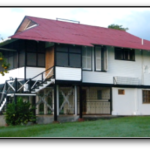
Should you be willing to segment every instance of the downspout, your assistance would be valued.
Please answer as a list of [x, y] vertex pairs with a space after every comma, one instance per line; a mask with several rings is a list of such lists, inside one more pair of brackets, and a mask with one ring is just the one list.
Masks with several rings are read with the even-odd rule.
[[141, 85], [145, 84], [144, 83], [144, 70], [143, 66], [144, 68], [143, 63], [143, 50], [141, 50], [141, 55], [142, 61], [141, 68], [142, 70], [141, 71], [142, 75], [141, 78], [142, 76], [141, 81]]

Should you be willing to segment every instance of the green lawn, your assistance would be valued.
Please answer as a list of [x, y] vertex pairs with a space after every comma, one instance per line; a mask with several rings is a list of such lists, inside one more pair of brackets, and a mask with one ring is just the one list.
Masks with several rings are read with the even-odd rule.
[[150, 116], [142, 116], [140, 117], [127, 117], [115, 118], [108, 120], [101, 119], [96, 121], [73, 122], [67, 123], [50, 124], [46, 125], [40, 125], [22, 126], [18, 126], [0, 127], [0, 137], [150, 137]]

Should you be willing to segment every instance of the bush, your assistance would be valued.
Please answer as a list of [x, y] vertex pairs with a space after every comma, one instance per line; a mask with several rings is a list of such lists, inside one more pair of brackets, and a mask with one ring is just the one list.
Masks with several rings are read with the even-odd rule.
[[21, 97], [17, 98], [17, 103], [15, 104], [14, 100], [13, 102], [8, 104], [6, 110], [5, 114], [6, 122], [9, 125], [14, 125], [27, 124], [28, 122], [32, 122], [36, 121], [36, 116], [34, 116], [33, 111], [35, 111], [35, 107], [31, 106], [31, 104], [27, 101], [23, 101], [23, 99], [24, 98]]

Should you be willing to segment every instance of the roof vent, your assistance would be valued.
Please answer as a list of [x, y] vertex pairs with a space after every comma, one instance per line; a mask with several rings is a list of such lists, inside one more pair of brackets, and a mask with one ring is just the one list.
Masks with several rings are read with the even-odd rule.
[[141, 38], [142, 42], [141, 40], [143, 46], [144, 43], [143, 38], [142, 40]]
[[56, 20], [61, 21], [71, 22], [80, 24], [80, 22], [79, 21], [71, 20], [60, 18], [56, 18]]

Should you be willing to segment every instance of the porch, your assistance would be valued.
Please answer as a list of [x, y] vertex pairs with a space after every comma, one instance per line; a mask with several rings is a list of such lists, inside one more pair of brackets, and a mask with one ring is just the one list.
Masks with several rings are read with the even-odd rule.
[[[44, 124], [51, 123], [55, 121], [62, 122], [69, 122], [76, 121], [79, 119], [92, 120], [104, 118], [108, 118], [112, 117], [111, 114], [111, 104], [110, 95], [111, 89], [110, 87], [90, 86], [82, 86], [78, 85], [66, 84], [58, 84], [58, 83], [55, 85], [50, 85], [47, 87], [43, 89], [36, 94], [29, 93], [25, 93], [20, 95], [15, 94], [15, 96], [11, 94], [7, 96], [7, 102], [10, 102], [16, 99], [17, 96], [23, 96], [24, 101], [30, 101], [31, 105], [36, 105], [36, 110], [35, 114], [37, 117], [37, 123], [40, 124]], [[56, 89], [53, 87], [56, 86]]]
[[[80, 119], [83, 115], [86, 119], [86, 116], [101, 117], [107, 116], [105, 117], [111, 116], [111, 112], [110, 87], [82, 87], [82, 89], [81, 90], [79, 86], [74, 85], [70, 86], [57, 85], [57, 93], [56, 91], [57, 99], [56, 97], [57, 105], [57, 116], [59, 121], [61, 119], [59, 118], [68, 117], [75, 117], [80, 116]], [[46, 117], [50, 116], [54, 116], [54, 89], [52, 88], [46, 88], [48, 89], [44, 89], [42, 94], [39, 93], [37, 97], [36, 98], [37, 107], [36, 111], [36, 115], [40, 117], [44, 116]]]

